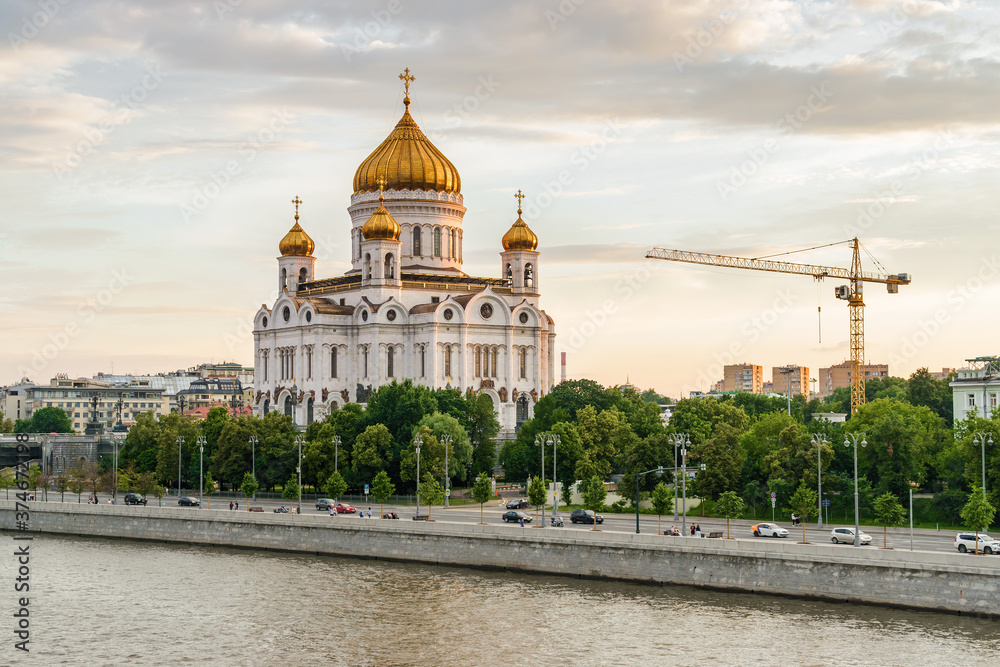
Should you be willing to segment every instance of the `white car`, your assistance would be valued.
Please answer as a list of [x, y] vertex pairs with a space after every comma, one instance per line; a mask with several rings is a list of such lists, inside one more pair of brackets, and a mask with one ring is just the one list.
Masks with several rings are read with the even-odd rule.
[[[831, 540], [834, 544], [843, 543], [853, 544], [855, 540], [855, 533], [853, 528], [834, 528], [831, 533]], [[861, 531], [860, 536], [860, 544], [863, 545], [870, 544], [872, 540], [871, 536]]]
[[789, 531], [773, 523], [760, 523], [750, 526], [754, 536], [773, 537], [785, 538], [788, 537]]
[[[978, 551], [987, 555], [994, 554], [1000, 554], [1000, 541], [984, 533], [978, 533]], [[958, 551], [963, 553], [976, 551], [976, 533], [960, 533], [955, 536], [955, 541]]]

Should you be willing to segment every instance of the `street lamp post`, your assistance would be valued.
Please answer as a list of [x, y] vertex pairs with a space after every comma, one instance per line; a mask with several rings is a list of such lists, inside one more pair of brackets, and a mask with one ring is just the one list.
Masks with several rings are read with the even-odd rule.
[[982, 487], [984, 495], [986, 491], [985, 453], [985, 448], [987, 444], [993, 446], [994, 442], [992, 438], [992, 435], [985, 432], [976, 432], [973, 436], [973, 443], [981, 445], [982, 457]]
[[681, 447], [682, 465], [682, 483], [683, 503], [684, 507], [683, 511], [684, 517], [682, 523], [682, 531], [686, 531], [686, 449], [690, 444], [689, 434], [683, 433], [668, 435], [668, 440], [675, 448], [674, 459], [675, 464], [674, 471], [674, 499], [675, 513], [674, 520], [678, 520], [678, 515], [676, 499], [676, 458], [677, 448]]
[[176, 440], [178, 447], [178, 499], [181, 495], [181, 467], [182, 451], [182, 447], [185, 441], [183, 436], [178, 436]]
[[297, 468], [298, 482], [298, 505], [296, 513], [301, 515], [302, 482], [301, 466], [302, 458], [302, 446], [304, 442], [304, 435], [298, 435], [295, 440], [298, 447], [298, 464]]
[[445, 472], [444, 487], [445, 493], [444, 506], [445, 508], [449, 507], [450, 485], [450, 476], [448, 452], [449, 447], [452, 441], [452, 437], [449, 435], [442, 435], [440, 438], [440, 442], [444, 444], [445, 450]]
[[197, 443], [199, 447], [200, 457], [199, 486], [199, 509], [202, 509], [204, 485], [203, 484], [203, 462], [204, 446], [206, 442], [205, 436], [199, 435], [197, 439]]
[[119, 466], [118, 463], [118, 452], [121, 441], [120, 437], [116, 436], [112, 438], [115, 446], [114, 455], [114, 470], [113, 483], [114, 487], [112, 496], [116, 499], [117, 495]]
[[417, 457], [416, 494], [417, 516], [420, 517], [419, 482], [420, 484], [420, 454], [422, 442], [422, 438], [418, 432], [414, 437], [414, 446]]
[[336, 435], [332, 437], [332, 443], [335, 447], [335, 472], [339, 471], [338, 463], [339, 449], [339, 445], [341, 442], [341, 437]]
[[813, 444], [817, 445], [818, 453], [818, 501], [819, 505], [818, 510], [819, 512], [817, 530], [823, 530], [823, 509], [822, 486], [821, 477], [822, 473], [821, 466], [821, 448], [823, 444], [827, 444], [825, 437], [821, 434], [813, 434], [811, 438]]
[[635, 478], [635, 497], [636, 519], [636, 533], [640, 534], [639, 519], [639, 478], [648, 474], [655, 473], [659, 476], [662, 476], [664, 469], [661, 465], [658, 468], [643, 472], [636, 473]]
[[[252, 474], [255, 480], [256, 478], [255, 455], [255, 447], [258, 442], [258, 439], [256, 435], [252, 435], [248, 438], [252, 448]], [[255, 501], [255, 493], [253, 498]]]
[[557, 454], [557, 447], [561, 442], [559, 434], [552, 434], [549, 439], [553, 446], [553, 487], [554, 491], [553, 516], [557, 515], [558, 509], [558, 497], [557, 474], [556, 462]]
[[[541, 474], [544, 487], [544, 474], [545, 470], [544, 453], [547, 439], [546, 434], [536, 434], [535, 444], [541, 447]], [[545, 505], [543, 502], [542, 509], [542, 516], [541, 527], [545, 527]], [[547, 496], [547, 490], [545, 495]]]
[[866, 447], [867, 443], [862, 434], [854, 433], [848, 433], [850, 440], [846, 437], [844, 442], [845, 446], [851, 446], [853, 440], [854, 454], [854, 483], [855, 489], [854, 493], [855, 507], [855, 534], [854, 547], [860, 547], [859, 508], [858, 477], [857, 460], [857, 450], [859, 439], [862, 447]]
[[290, 397], [291, 403], [291, 415], [293, 422], [293, 426], [296, 426], [295, 416], [296, 418], [297, 398], [298, 390], [297, 385], [294, 381], [290, 391], [291, 393]]

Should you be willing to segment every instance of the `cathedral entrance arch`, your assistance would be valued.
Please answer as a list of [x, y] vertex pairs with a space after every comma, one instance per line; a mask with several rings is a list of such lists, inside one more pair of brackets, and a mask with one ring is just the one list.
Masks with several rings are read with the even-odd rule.
[[292, 416], [292, 404], [290, 396], [286, 396], [283, 403], [283, 409], [284, 415], [288, 416]]
[[516, 427], [519, 429], [522, 423], [528, 420], [529, 408], [528, 396], [523, 393], [518, 398], [516, 404]]

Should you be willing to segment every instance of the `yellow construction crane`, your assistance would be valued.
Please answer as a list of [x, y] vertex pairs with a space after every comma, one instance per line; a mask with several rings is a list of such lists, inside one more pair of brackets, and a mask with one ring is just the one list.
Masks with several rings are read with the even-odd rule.
[[835, 287], [835, 296], [848, 302], [850, 313], [851, 382], [851, 411], [853, 415], [857, 407], [865, 403], [865, 380], [862, 368], [864, 364], [864, 317], [863, 282], [885, 283], [890, 294], [898, 293], [898, 286], [910, 284], [910, 274], [867, 273], [862, 271], [860, 252], [861, 247], [858, 238], [843, 243], [852, 243], [853, 257], [850, 269], [777, 261], [764, 258], [747, 258], [659, 248], [653, 248], [646, 254], [648, 258], [724, 267], [807, 275], [819, 280], [829, 277], [849, 280], [851, 284]]

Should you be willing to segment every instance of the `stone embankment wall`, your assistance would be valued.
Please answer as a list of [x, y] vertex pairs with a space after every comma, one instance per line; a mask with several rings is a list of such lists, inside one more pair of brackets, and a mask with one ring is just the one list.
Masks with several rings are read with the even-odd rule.
[[[1000, 595], [1000, 557], [855, 548], [822, 544], [798, 545], [794, 541], [712, 540], [657, 535], [526, 528], [508, 526], [378, 520], [318, 515], [282, 515], [185, 508], [158, 508], [31, 503], [30, 530], [36, 532], [240, 547], [399, 560], [702, 587], [992, 615]], [[0, 501], [0, 531], [14, 529], [14, 501]]]

